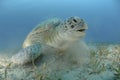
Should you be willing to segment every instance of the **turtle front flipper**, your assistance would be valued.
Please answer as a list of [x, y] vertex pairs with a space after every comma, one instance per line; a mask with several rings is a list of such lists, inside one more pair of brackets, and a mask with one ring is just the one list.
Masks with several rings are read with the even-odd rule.
[[39, 44], [36, 44], [29, 46], [20, 50], [18, 53], [13, 56], [12, 55], [11, 61], [16, 64], [21, 64], [22, 65], [26, 63], [31, 62], [33, 60], [34, 60], [40, 56], [41, 52], [41, 45]]

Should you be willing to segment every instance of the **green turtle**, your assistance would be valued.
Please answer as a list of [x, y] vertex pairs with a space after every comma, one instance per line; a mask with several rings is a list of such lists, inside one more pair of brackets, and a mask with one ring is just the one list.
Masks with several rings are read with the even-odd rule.
[[16, 64], [24, 64], [32, 61], [32, 59], [34, 60], [40, 56], [41, 54], [45, 54], [47, 51], [47, 53], [51, 51], [50, 50], [46, 48], [50, 47], [53, 48], [59, 52], [64, 52], [69, 46], [70, 48], [70, 44], [77, 41], [81, 38], [84, 37], [86, 29], [88, 28], [86, 22], [82, 19], [78, 17], [74, 16], [76, 17], [71, 17], [65, 20], [63, 20], [56, 18], [50, 19], [43, 22], [33, 29], [28, 35], [23, 44], [23, 48], [16, 54], [12, 56], [11, 61]]

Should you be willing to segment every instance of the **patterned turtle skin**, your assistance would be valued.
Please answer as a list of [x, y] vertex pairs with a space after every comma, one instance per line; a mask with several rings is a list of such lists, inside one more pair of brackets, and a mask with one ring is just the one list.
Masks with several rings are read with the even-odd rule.
[[79, 39], [85, 36], [85, 32], [88, 27], [87, 26], [86, 22], [82, 19], [78, 17], [74, 16], [76, 17], [72, 17], [65, 19], [67, 20], [63, 20], [56, 18], [50, 19], [45, 21], [41, 23], [32, 30], [28, 35], [25, 40], [23, 44], [23, 48], [16, 54], [12, 56], [11, 61], [16, 64], [24, 64], [32, 61], [33, 60], [34, 60], [40, 56], [42, 54], [48, 53], [50, 48], [48, 49], [46, 48], [50, 47], [55, 49], [59, 52], [64, 51], [70, 46], [68, 45], [76, 41], [81, 40]]

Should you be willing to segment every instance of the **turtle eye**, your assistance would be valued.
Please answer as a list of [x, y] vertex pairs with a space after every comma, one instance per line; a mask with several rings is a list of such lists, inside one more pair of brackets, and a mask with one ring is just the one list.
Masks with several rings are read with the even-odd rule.
[[71, 28], [74, 28], [76, 26], [72, 25], [71, 24]]
[[72, 20], [76, 23], [77, 23], [77, 20], [75, 19]]

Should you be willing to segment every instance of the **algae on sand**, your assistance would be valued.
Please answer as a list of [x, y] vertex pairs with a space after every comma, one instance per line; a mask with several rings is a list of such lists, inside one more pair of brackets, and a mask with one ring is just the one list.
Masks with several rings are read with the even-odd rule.
[[[120, 80], [120, 49], [120, 45], [114, 44], [103, 44], [91, 45], [91, 44], [89, 45], [90, 51], [90, 63], [88, 65], [84, 65], [84, 66], [72, 69], [67, 69], [55, 71], [51, 71], [49, 64], [43, 63], [44, 64], [40, 64], [40, 66], [35, 63], [34, 65], [28, 66], [24, 66], [10, 67], [10, 66], [6, 68], [5, 67], [0, 65], [0, 80]], [[49, 63], [54, 65], [54, 62], [52, 63], [53, 62]]]

